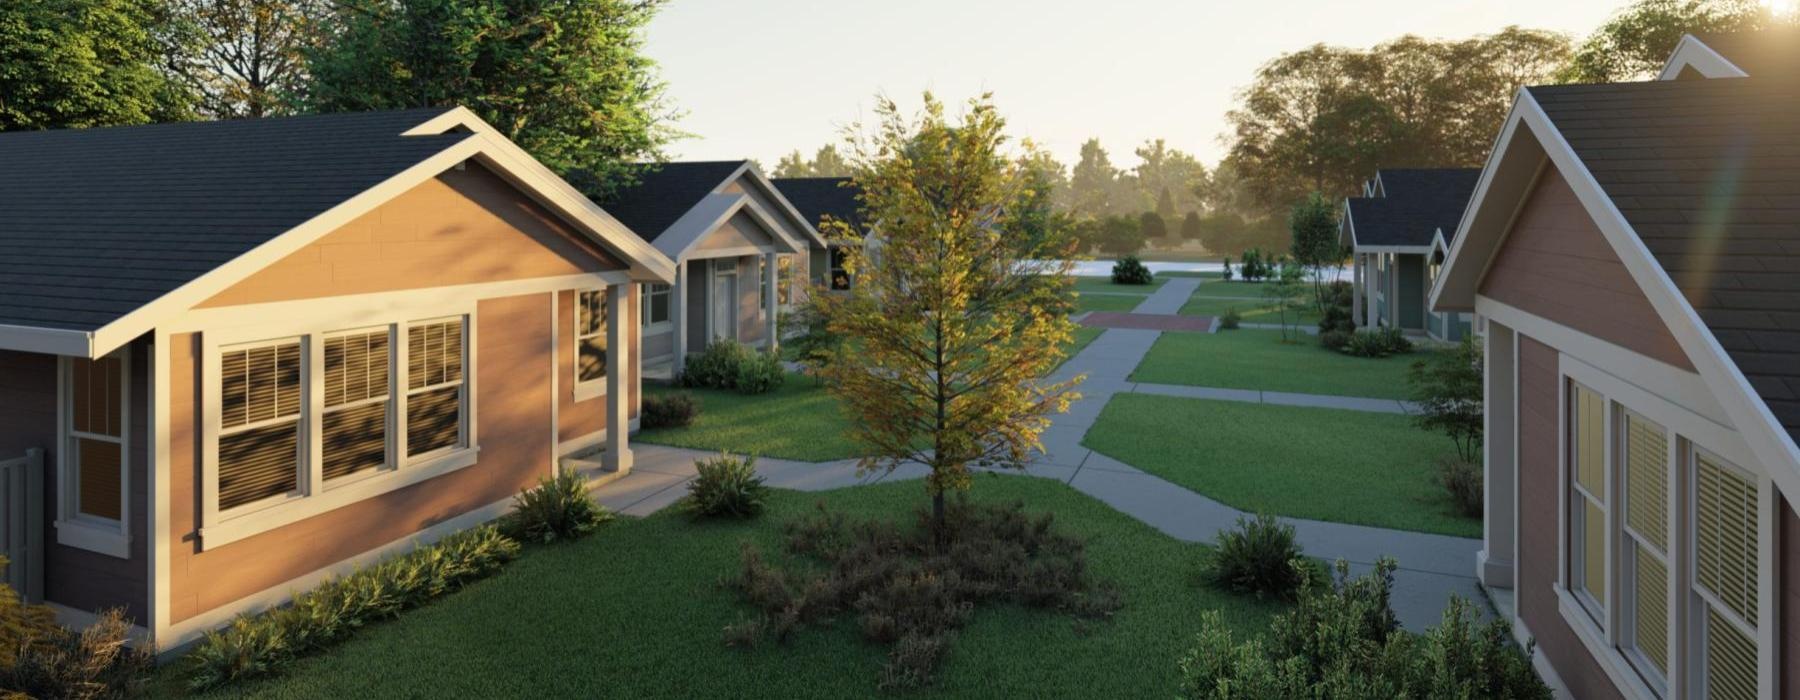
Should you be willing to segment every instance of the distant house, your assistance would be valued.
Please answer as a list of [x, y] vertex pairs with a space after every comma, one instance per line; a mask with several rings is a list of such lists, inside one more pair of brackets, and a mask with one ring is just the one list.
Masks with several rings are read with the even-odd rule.
[[1800, 29], [1785, 28], [1749, 32], [1688, 34], [1683, 37], [1659, 76], [1662, 80], [1759, 76], [1771, 77], [1790, 75], [1800, 66]]
[[679, 266], [673, 285], [651, 284], [643, 290], [644, 359], [652, 375], [679, 376], [689, 355], [703, 351], [708, 342], [725, 339], [763, 347], [777, 341], [780, 309], [805, 289], [812, 255], [825, 251], [825, 243], [809, 220], [750, 161], [679, 162], [645, 166], [636, 183], [601, 201], [604, 208]]
[[122, 608], [158, 649], [180, 645], [244, 613], [277, 605], [328, 576], [500, 515], [520, 490], [557, 471], [561, 459], [599, 450], [598, 462], [621, 473], [632, 465], [628, 436], [638, 405], [637, 285], [672, 281], [674, 264], [466, 109], [420, 110], [0, 134], [0, 320], [0, 547], [12, 561], [7, 579], [77, 624], [103, 609]]
[[1800, 521], [1794, 509], [1800, 491], [1800, 158], [1800, 82], [1751, 70], [1748, 78], [1537, 87], [1521, 91], [1484, 171], [1431, 300], [1437, 310], [1478, 314], [1486, 348], [1486, 519], [1478, 575], [1500, 602], [1519, 640], [1535, 642], [1539, 671], [1564, 692], [1580, 698], [1774, 698], [1800, 696]]
[[1340, 243], [1352, 250], [1354, 262], [1353, 281], [1353, 315], [1359, 326], [1395, 328], [1445, 341], [1457, 341], [1469, 332], [1469, 314], [1432, 312], [1427, 306], [1427, 294], [1439, 270], [1481, 170], [1477, 169], [1383, 169], [1364, 185], [1364, 196], [1346, 199], [1340, 229]]
[[[860, 206], [858, 199], [860, 192], [853, 179], [846, 177], [814, 177], [810, 178], [777, 178], [773, 181], [814, 227], [820, 226], [827, 216], [850, 225], [856, 231], [867, 233], [859, 214]], [[842, 291], [850, 288], [852, 281], [843, 268], [844, 254], [835, 244], [827, 251], [819, 251], [814, 259], [813, 273], [815, 278], [830, 289]]]

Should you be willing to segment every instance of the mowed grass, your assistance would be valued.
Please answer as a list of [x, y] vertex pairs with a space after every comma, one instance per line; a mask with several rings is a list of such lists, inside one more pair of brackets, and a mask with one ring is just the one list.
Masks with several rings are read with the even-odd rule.
[[1168, 281], [1159, 275], [1150, 284], [1142, 285], [1116, 284], [1108, 277], [1083, 276], [1075, 278], [1074, 290], [1081, 293], [1128, 294], [1142, 296], [1147, 296], [1153, 293]]
[[1448, 438], [1416, 428], [1403, 415], [1119, 393], [1106, 406], [1082, 442], [1088, 447], [1236, 508], [1293, 517], [1469, 537], [1481, 535], [1481, 520], [1459, 516], [1436, 480], [1436, 460], [1455, 451]]
[[[501, 573], [395, 620], [372, 626], [337, 648], [300, 662], [285, 676], [232, 688], [218, 697], [289, 698], [702, 697], [834, 698], [874, 696], [887, 648], [862, 641], [850, 614], [828, 628], [803, 630], [786, 644], [770, 643], [752, 649], [726, 648], [721, 628], [750, 617], [752, 610], [717, 582], [737, 570], [745, 542], [773, 554], [783, 539], [780, 527], [821, 503], [856, 516], [886, 517], [911, 525], [914, 510], [927, 502], [921, 481], [904, 481], [816, 494], [775, 491], [762, 518], [745, 522], [695, 522], [670, 510], [644, 519], [624, 518], [575, 543], [530, 548]], [[1256, 635], [1277, 607], [1192, 586], [1190, 579], [1205, 546], [1177, 541], [1060, 483], [1028, 477], [983, 475], [975, 484], [971, 498], [984, 501], [1023, 501], [1031, 512], [1054, 512], [1056, 527], [1086, 538], [1092, 573], [1121, 586], [1124, 606], [1111, 621], [1091, 625], [1088, 634], [1078, 634], [1072, 618], [1061, 613], [1015, 607], [982, 607], [955, 639], [935, 685], [907, 697], [1167, 697], [1177, 692], [1177, 660], [1192, 642], [1204, 611], [1220, 610], [1239, 635]], [[165, 668], [156, 687], [178, 688], [180, 663]]]
[[1190, 298], [1211, 297], [1226, 297], [1250, 299], [1263, 299], [1263, 283], [1255, 282], [1213, 280], [1199, 284]]
[[1130, 312], [1144, 301], [1144, 297], [1132, 295], [1115, 295], [1079, 294], [1076, 300], [1075, 313], [1098, 311], [1109, 312]]
[[1164, 333], [1153, 345], [1130, 377], [1138, 382], [1379, 398], [1404, 399], [1409, 397], [1407, 374], [1412, 363], [1423, 356], [1419, 353], [1376, 359], [1348, 356], [1319, 346], [1315, 336], [1303, 335], [1296, 343], [1282, 343], [1280, 331], [1240, 329], [1207, 334], [1185, 333]]
[[686, 391], [700, 399], [701, 415], [688, 427], [641, 430], [634, 438], [643, 442], [681, 447], [817, 462], [861, 457], [862, 450], [846, 436], [848, 425], [843, 407], [818, 380], [791, 372], [782, 387], [766, 394], [745, 395], [730, 391], [685, 388], [646, 384], [644, 390], [651, 396]]
[[[1242, 321], [1253, 323], [1281, 323], [1280, 309], [1274, 302], [1264, 299], [1250, 299], [1208, 298], [1192, 297], [1178, 311], [1179, 315], [1194, 316], [1223, 316], [1228, 309], [1235, 309], [1240, 315]], [[1304, 327], [1316, 328], [1321, 316], [1311, 304], [1298, 308], [1290, 308], [1288, 312], [1288, 322]]]

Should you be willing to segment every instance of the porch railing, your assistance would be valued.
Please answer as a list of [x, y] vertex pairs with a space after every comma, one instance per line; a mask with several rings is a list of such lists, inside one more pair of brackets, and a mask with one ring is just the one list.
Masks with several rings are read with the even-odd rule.
[[42, 449], [27, 450], [24, 456], [0, 461], [0, 553], [10, 562], [4, 570], [5, 582], [30, 602], [43, 601], [44, 560], [43, 506], [44, 455]]

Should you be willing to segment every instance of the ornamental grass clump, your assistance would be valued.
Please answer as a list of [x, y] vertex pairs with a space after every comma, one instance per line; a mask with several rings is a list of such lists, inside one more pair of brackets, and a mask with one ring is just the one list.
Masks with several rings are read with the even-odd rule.
[[723, 452], [717, 457], [696, 461], [697, 476], [689, 483], [689, 494], [681, 505], [694, 518], [725, 517], [742, 519], [757, 516], [764, 507], [768, 490], [762, 477], [755, 473], [755, 456], [737, 457]]
[[[141, 696], [152, 662], [150, 656], [129, 646], [131, 624], [118, 609], [105, 611], [88, 627], [78, 633], [58, 624], [51, 607], [25, 603], [11, 587], [0, 582], [0, 697], [47, 698], [116, 698]], [[0, 572], [7, 566], [7, 559], [0, 556]]]
[[1292, 600], [1297, 594], [1315, 569], [1302, 557], [1294, 527], [1269, 514], [1259, 514], [1252, 519], [1239, 516], [1236, 529], [1220, 531], [1213, 549], [1202, 566], [1202, 577], [1210, 587], [1234, 593], [1286, 600]]
[[803, 561], [790, 570], [771, 562], [752, 546], [745, 546], [739, 571], [722, 582], [756, 611], [755, 617], [725, 628], [726, 644], [738, 646], [785, 642], [804, 629], [825, 626], [842, 614], [853, 615], [864, 640], [889, 646], [889, 658], [879, 682], [884, 689], [927, 686], [950, 651], [956, 631], [966, 626], [981, 605], [1008, 604], [1065, 612], [1081, 623], [1108, 619], [1123, 604], [1114, 585], [1094, 580], [1087, 566], [1083, 541], [1055, 530], [1053, 516], [1026, 514], [1022, 502], [1005, 505], [974, 504], [955, 498], [946, 507], [949, 541], [939, 543], [933, 513], [921, 509], [910, 527], [880, 520], [854, 520], [823, 507], [784, 528], [787, 553]]
[[189, 689], [206, 690], [252, 678], [280, 673], [297, 659], [341, 641], [363, 627], [393, 617], [493, 573], [518, 555], [519, 544], [489, 524], [445, 537], [434, 545], [422, 547], [344, 576], [330, 579], [295, 598], [291, 605], [236, 618], [227, 628], [210, 632], [187, 657]]
[[588, 490], [586, 478], [575, 470], [565, 469], [555, 476], [542, 478], [536, 487], [522, 491], [514, 498], [513, 509], [500, 523], [506, 536], [526, 542], [547, 542], [576, 539], [588, 534], [613, 518], [612, 514], [594, 500]]

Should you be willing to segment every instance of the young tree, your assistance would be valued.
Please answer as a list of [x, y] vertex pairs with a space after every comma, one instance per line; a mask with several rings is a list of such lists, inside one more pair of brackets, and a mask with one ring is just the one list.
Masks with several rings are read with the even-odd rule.
[[162, 54], [158, 37], [169, 31], [169, 17], [159, 0], [17, 0], [0, 3], [0, 131], [127, 125], [191, 118], [193, 97], [156, 68]]
[[1480, 464], [1483, 441], [1483, 352], [1470, 335], [1465, 337], [1455, 349], [1433, 353], [1426, 359], [1415, 362], [1410, 369], [1409, 380], [1414, 402], [1421, 408], [1414, 420], [1421, 429], [1442, 432], [1455, 443], [1459, 459], [1468, 464]]
[[213, 118], [260, 117], [293, 113], [306, 84], [303, 50], [312, 40], [316, 24], [325, 13], [325, 0], [174, 0], [170, 3], [175, 27], [168, 39], [166, 64], [173, 75], [199, 98], [199, 111]]
[[1027, 197], [1030, 180], [1005, 150], [1004, 122], [987, 95], [972, 101], [959, 122], [946, 117], [943, 105], [927, 92], [920, 117], [908, 119], [891, 99], [878, 100], [878, 127], [854, 143], [851, 159], [860, 185], [862, 217], [881, 222], [879, 251], [871, 253], [858, 244], [860, 233], [835, 220], [826, 224], [828, 238], [848, 245], [847, 265], [859, 282], [846, 296], [820, 295], [829, 326], [849, 340], [823, 371], [832, 393], [842, 401], [851, 420], [850, 435], [872, 451], [859, 465], [863, 471], [890, 470], [907, 461], [925, 464], [932, 470], [926, 480], [938, 542], [946, 543], [945, 494], [971, 487], [971, 466], [1023, 467], [1042, 446], [1039, 437], [1053, 414], [1067, 410], [1080, 379], [1052, 383], [1043, 378], [1060, 362], [1075, 327], [1065, 314], [1071, 290], [1071, 247], [1058, 241], [1004, 235], [1016, 215], [1011, 204]]
[[1344, 257], [1343, 249], [1338, 239], [1338, 217], [1335, 203], [1318, 192], [1314, 192], [1291, 210], [1288, 223], [1291, 234], [1290, 254], [1298, 266], [1304, 269], [1312, 284], [1313, 298], [1321, 314], [1324, 310], [1326, 269], [1339, 264]]
[[1271, 280], [1263, 285], [1261, 290], [1264, 297], [1270, 300], [1277, 309], [1282, 341], [1288, 344], [1300, 342], [1302, 333], [1299, 329], [1300, 312], [1307, 304], [1308, 292], [1302, 269], [1299, 265], [1286, 262], [1266, 267]]
[[306, 106], [325, 112], [453, 105], [468, 107], [539, 160], [599, 198], [632, 176], [632, 161], [659, 160], [663, 146], [680, 134], [671, 125], [677, 114], [666, 102], [665, 88], [652, 61], [642, 53], [643, 30], [663, 2], [659, 0], [604, 0], [558, 3], [474, 3], [463, 0], [340, 0], [326, 22], [324, 38], [306, 52], [311, 81]]

